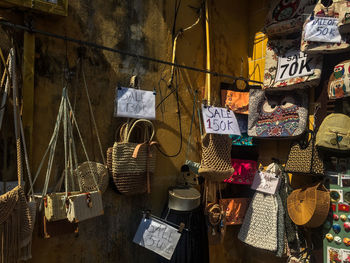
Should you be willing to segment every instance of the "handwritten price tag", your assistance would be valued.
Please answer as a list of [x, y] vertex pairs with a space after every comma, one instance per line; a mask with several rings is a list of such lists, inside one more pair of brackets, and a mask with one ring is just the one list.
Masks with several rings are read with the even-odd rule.
[[134, 237], [133, 242], [150, 250], [160, 255], [169, 260], [170, 260], [174, 252], [181, 235], [178, 230], [171, 226], [165, 223], [151, 217], [150, 219], [143, 218]]
[[233, 111], [229, 111], [225, 108], [213, 107], [210, 106], [206, 107], [202, 104], [202, 112], [206, 133], [226, 134], [241, 135], [241, 134], [237, 120]]
[[276, 81], [279, 81], [302, 76], [312, 75], [316, 66], [313, 57], [299, 51], [290, 51], [284, 56], [278, 57], [278, 66], [276, 78]]
[[114, 114], [115, 117], [142, 118], [147, 119], [155, 119], [155, 96], [152, 91], [148, 91], [130, 88], [121, 87], [116, 89], [115, 109]]
[[305, 31], [304, 40], [307, 41], [321, 42], [336, 43], [341, 43], [341, 36], [338, 29], [338, 20], [337, 18], [327, 17], [319, 17], [315, 16], [314, 19], [308, 22], [305, 27]]

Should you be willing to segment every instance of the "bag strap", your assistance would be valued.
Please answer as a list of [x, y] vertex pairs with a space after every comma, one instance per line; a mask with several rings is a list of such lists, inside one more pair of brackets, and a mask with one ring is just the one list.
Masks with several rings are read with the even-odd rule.
[[104, 165], [106, 165], [106, 161], [104, 155], [100, 138], [97, 126], [93, 112], [92, 106], [91, 104], [91, 100], [89, 94], [87, 85], [84, 71], [83, 66], [82, 64], [82, 74], [84, 83], [85, 91], [87, 97], [89, 108], [90, 115], [93, 123], [97, 139], [99, 147], [102, 160]]
[[[3, 94], [0, 107], [0, 131], [2, 126], [5, 109], [6, 101], [7, 101], [7, 97], [9, 94], [10, 89], [12, 80], [12, 73], [10, 70], [12, 67], [13, 59], [14, 59], [10, 52], [8, 56], [7, 63], [6, 61], [4, 65], [5, 71], [3, 77], [1, 81], [1, 88], [3, 85], [3, 81], [6, 75], [6, 77], [5, 88]], [[0, 54], [1, 58], [3, 58], [3, 54], [1, 48], [0, 49]]]
[[131, 134], [135, 127], [138, 123], [143, 123], [148, 124], [151, 128], [152, 132], [151, 136], [148, 136], [147, 140], [144, 141], [152, 141], [153, 138], [155, 134], [155, 131], [153, 123], [151, 121], [144, 119], [140, 119], [133, 122], [133, 123], [130, 129], [129, 129], [126, 137], [125, 142], [129, 142]]

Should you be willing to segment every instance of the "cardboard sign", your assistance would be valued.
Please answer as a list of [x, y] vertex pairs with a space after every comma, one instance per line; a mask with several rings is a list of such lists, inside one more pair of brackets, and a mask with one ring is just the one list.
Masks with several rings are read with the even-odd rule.
[[337, 18], [327, 17], [319, 17], [315, 16], [314, 19], [309, 21], [305, 26], [305, 31], [304, 40], [307, 41], [321, 42], [336, 43], [341, 43], [341, 36], [338, 29], [338, 20]]
[[261, 192], [274, 195], [278, 189], [280, 182], [280, 178], [276, 176], [276, 174], [275, 173], [263, 172], [261, 171], [256, 173], [253, 182], [251, 186], [251, 189]]
[[133, 242], [150, 250], [160, 255], [169, 260], [170, 260], [174, 252], [181, 235], [178, 230], [171, 226], [154, 218], [150, 217], [151, 219], [143, 218], [134, 237]]
[[155, 119], [156, 115], [155, 114], [155, 95], [152, 91], [148, 91], [130, 88], [121, 87], [116, 89], [115, 109], [114, 114], [115, 117], [143, 118], [146, 119]]
[[313, 57], [299, 51], [290, 51], [284, 56], [278, 57], [278, 67], [276, 77], [276, 81], [279, 81], [302, 76], [312, 75], [316, 66], [315, 64], [316, 60], [313, 59]]
[[205, 127], [206, 133], [226, 134], [241, 135], [241, 134], [237, 120], [233, 111], [223, 108], [207, 106], [202, 105], [202, 110], [203, 120]]

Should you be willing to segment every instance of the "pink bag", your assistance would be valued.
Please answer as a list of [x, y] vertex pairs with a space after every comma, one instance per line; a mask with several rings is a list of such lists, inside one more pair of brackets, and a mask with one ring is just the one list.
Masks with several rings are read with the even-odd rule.
[[231, 159], [232, 167], [234, 168], [234, 172], [231, 176], [230, 178], [224, 180], [224, 182], [228, 183], [239, 184], [251, 185], [255, 174], [257, 170], [257, 162], [252, 160]]

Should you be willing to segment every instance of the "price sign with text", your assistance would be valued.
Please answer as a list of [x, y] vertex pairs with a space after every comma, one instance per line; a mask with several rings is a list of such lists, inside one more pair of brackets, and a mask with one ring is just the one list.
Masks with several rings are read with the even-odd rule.
[[291, 51], [282, 56], [278, 57], [278, 66], [277, 70], [276, 81], [280, 81], [292, 78], [305, 76], [313, 74], [316, 66], [315, 61], [312, 56], [309, 56], [305, 53], [298, 51]]
[[341, 36], [339, 32], [338, 25], [338, 20], [337, 18], [327, 17], [319, 17], [315, 16], [314, 19], [309, 21], [305, 26], [305, 31], [304, 40], [307, 41], [321, 42], [336, 43], [341, 43]]
[[150, 250], [160, 255], [169, 260], [170, 260], [174, 252], [181, 235], [178, 230], [171, 226], [154, 218], [150, 217], [149, 219], [146, 218], [142, 219], [137, 231], [134, 237], [133, 242]]
[[226, 134], [241, 135], [241, 134], [237, 120], [233, 111], [229, 111], [225, 108], [206, 106], [202, 105], [202, 110], [203, 120], [205, 127], [206, 133]]

